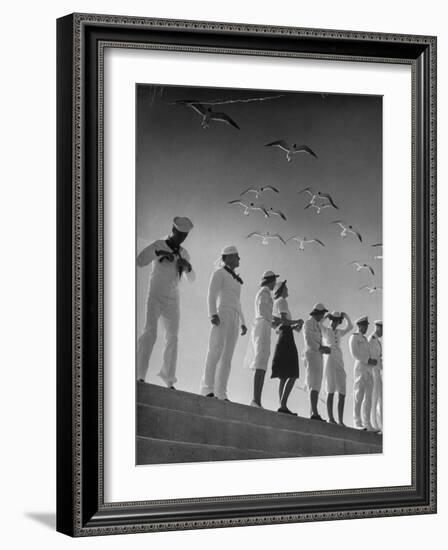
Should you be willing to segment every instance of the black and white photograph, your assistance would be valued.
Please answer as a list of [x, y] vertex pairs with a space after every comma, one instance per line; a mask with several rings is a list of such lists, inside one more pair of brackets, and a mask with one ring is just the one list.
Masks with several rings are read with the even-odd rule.
[[136, 86], [136, 155], [135, 300], [136, 322], [135, 346], [136, 378], [136, 465], [382, 453], [383, 426], [387, 431], [387, 416], [383, 412], [382, 202], [382, 96], [340, 93], [177, 86], [139, 82]]
[[282, 2], [101, 0], [38, 2], [5, 3], [3, 33], [2, 131], [4, 136], [2, 234], [2, 534], [4, 549], [88, 550], [177, 550], [280, 550], [280, 546], [314, 549], [387, 550], [395, 539], [406, 550], [443, 547], [448, 519], [448, 479], [444, 467], [448, 453], [448, 402], [442, 395], [448, 384], [443, 337], [448, 300], [448, 218], [442, 211], [448, 200], [448, 107], [448, 39], [445, 4], [437, 0], [417, 4], [379, 0], [368, 6], [352, 0], [324, 1], [311, 5], [289, 0]]

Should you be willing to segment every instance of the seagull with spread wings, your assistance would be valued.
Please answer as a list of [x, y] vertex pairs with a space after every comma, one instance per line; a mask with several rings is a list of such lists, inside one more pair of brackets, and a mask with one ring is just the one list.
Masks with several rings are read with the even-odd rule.
[[242, 206], [244, 209], [243, 214], [247, 216], [250, 214], [250, 211], [261, 211], [267, 219], [269, 216], [269, 214], [265, 207], [255, 205], [255, 203], [251, 203], [247, 204], [240, 200], [233, 200], [228, 202], [229, 205], [235, 205]]
[[201, 125], [203, 129], [208, 129], [211, 121], [222, 122], [237, 129], [241, 129], [238, 125], [230, 116], [223, 112], [213, 111], [210, 107], [206, 107], [200, 103], [192, 101], [186, 100], [181, 100], [176, 102], [177, 104], [184, 105], [189, 107], [202, 117]]
[[383, 289], [381, 288], [383, 287], [379, 287], [375, 286], [371, 287], [367, 285], [365, 285], [361, 287], [360, 286], [359, 290], [367, 289], [370, 295], [371, 294], [377, 292]]
[[374, 277], [375, 274], [373, 268], [369, 265], [365, 263], [361, 263], [358, 261], [353, 261], [351, 262], [350, 262], [346, 265], [356, 265], [357, 271], [360, 271], [364, 269], [369, 271]]
[[277, 147], [286, 152], [286, 159], [288, 162], [292, 162], [292, 155], [299, 153], [305, 153], [310, 155], [317, 159], [318, 158], [315, 152], [311, 148], [306, 145], [298, 145], [294, 142], [291, 147], [285, 140], [277, 140], [266, 144], [265, 143], [265, 147]]
[[324, 247], [325, 247], [325, 245], [321, 240], [313, 238], [303, 237], [296, 235], [285, 240], [287, 242], [291, 240], [297, 241], [299, 243], [298, 248], [301, 252], [305, 250], [305, 244], [316, 243]]
[[281, 241], [283, 244], [287, 244], [283, 238], [280, 234], [276, 233], [277, 234], [271, 234], [268, 232], [262, 233], [255, 231], [247, 235], [246, 238], [257, 237], [261, 238], [262, 240], [262, 244], [264, 245], [268, 245], [270, 240], [276, 239]]
[[314, 208], [317, 210], [317, 214], [320, 214], [321, 210], [327, 208], [338, 208], [338, 207], [331, 203], [326, 203], [318, 205], [319, 204], [314, 203], [310, 203], [303, 209]]
[[312, 187], [307, 187], [297, 192], [300, 194], [305, 192], [308, 193], [310, 197], [310, 201], [306, 207], [305, 205], [305, 209], [312, 207], [317, 209], [317, 214], [320, 214], [321, 210], [326, 208], [330, 208], [339, 209], [337, 205], [334, 202], [330, 194], [319, 191], [315, 191]]
[[287, 219], [285, 215], [282, 211], [275, 209], [272, 206], [268, 211], [270, 215], [274, 215], [278, 216], [284, 220], [286, 221]]
[[248, 193], [255, 193], [255, 198], [258, 199], [263, 192], [266, 191], [272, 191], [276, 193], [279, 193], [278, 189], [270, 185], [269, 185], [258, 188], [256, 188], [252, 187], [247, 189], [240, 194], [240, 196], [242, 196]]
[[340, 234], [344, 239], [349, 233], [354, 235], [358, 238], [361, 243], [362, 241], [362, 237], [359, 231], [358, 231], [350, 224], [342, 220], [337, 220], [329, 223], [333, 224], [337, 224], [342, 230]]

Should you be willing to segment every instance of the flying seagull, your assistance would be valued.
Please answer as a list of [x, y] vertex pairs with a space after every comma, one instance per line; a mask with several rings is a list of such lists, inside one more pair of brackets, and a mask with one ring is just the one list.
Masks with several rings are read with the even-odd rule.
[[382, 290], [382, 287], [379, 287], [375, 286], [371, 287], [367, 285], [365, 285], [361, 287], [360, 286], [359, 290], [368, 289], [369, 294], [371, 294], [378, 291]]
[[252, 188], [252, 187], [247, 189], [240, 194], [240, 196], [242, 196], [248, 193], [255, 193], [256, 200], [257, 199], [258, 199], [261, 193], [265, 191], [272, 191], [276, 193], [279, 193], [278, 189], [272, 186], [269, 185], [258, 188]]
[[305, 209], [312, 207], [317, 209], [317, 214], [320, 214], [320, 211], [325, 208], [333, 208], [338, 209], [338, 206], [334, 202], [330, 194], [326, 193], [322, 193], [321, 191], [315, 191], [312, 187], [307, 187], [299, 191], [299, 194], [306, 192], [311, 197], [309, 202]]
[[321, 240], [317, 239], [311, 239], [307, 237], [301, 237], [297, 235], [287, 239], [286, 242], [293, 240], [297, 241], [299, 244], [298, 248], [302, 251], [305, 250], [305, 244], [312, 243], [317, 243], [322, 246], [326, 246], [325, 245]]
[[344, 238], [346, 237], [348, 233], [350, 233], [354, 235], [358, 238], [361, 243], [362, 241], [362, 237], [360, 233], [353, 226], [342, 220], [337, 220], [329, 223], [334, 224], [335, 224], [339, 225], [342, 230], [340, 235]]
[[266, 218], [270, 216], [269, 215], [268, 211], [263, 207], [259, 206], [257, 206], [253, 203], [246, 204], [240, 200], [234, 200], [227, 203], [230, 205], [237, 205], [241, 206], [245, 209], [244, 210], [243, 214], [247, 216], [248, 214], [249, 216], [250, 211], [259, 211], [263, 212], [263, 213]]
[[368, 270], [373, 275], [375, 275], [373, 268], [369, 265], [365, 263], [361, 263], [357, 261], [353, 261], [351, 262], [350, 262], [346, 265], [356, 265], [357, 271], [360, 271], [364, 269]]
[[[382, 255], [378, 255], [374, 256], [374, 259], [382, 260], [383, 259], [383, 255], [381, 254]], [[376, 243], [378, 244], [373, 244], [370, 246], [375, 247], [381, 247], [383, 246], [382, 243]]]
[[274, 215], [276, 215], [280, 217], [284, 220], [286, 221], [287, 218], [286, 217], [283, 212], [282, 212], [271, 207], [270, 209], [269, 207], [269, 214]]
[[267, 147], [269, 146], [272, 147], [278, 147], [286, 152], [286, 158], [288, 162], [292, 162], [292, 155], [298, 153], [306, 153], [316, 158], [318, 158], [315, 152], [311, 148], [306, 145], [296, 145], [295, 143], [290, 146], [288, 144], [285, 140], [277, 140], [264, 145]]
[[317, 214], [321, 214], [320, 213], [322, 209], [333, 207], [331, 208], [339, 208], [336, 206], [331, 205], [333, 204], [328, 203], [320, 205], [318, 205], [314, 203], [310, 203], [303, 209], [314, 208], [317, 210]]
[[285, 241], [281, 235], [277, 234], [271, 234], [268, 232], [264, 233], [260, 233], [255, 231], [247, 235], [246, 238], [257, 237], [263, 238], [262, 239], [262, 244], [264, 245], [268, 245], [269, 241], [269, 240], [276, 239], [280, 240], [283, 244], [286, 244]]
[[208, 129], [210, 125], [210, 121], [222, 122], [235, 128], [240, 130], [240, 128], [236, 123], [230, 116], [223, 112], [213, 111], [210, 107], [206, 107], [200, 103], [186, 100], [181, 100], [176, 102], [177, 104], [184, 105], [192, 109], [202, 117], [201, 123], [202, 129]]

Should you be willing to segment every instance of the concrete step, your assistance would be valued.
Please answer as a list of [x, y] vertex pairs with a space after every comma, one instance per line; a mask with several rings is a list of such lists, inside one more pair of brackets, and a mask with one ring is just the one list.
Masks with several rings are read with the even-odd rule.
[[261, 451], [242, 449], [228, 446], [216, 445], [208, 445], [169, 440], [137, 436], [137, 452], [139, 459], [138, 464], [151, 464], [158, 463], [160, 464], [186, 462], [203, 462], [223, 460], [233, 460], [264, 459], [286, 457], [283, 453], [272, 454]]
[[227, 402], [148, 384], [138, 383], [137, 392], [137, 464], [147, 464], [218, 460], [239, 460], [244, 459], [376, 453], [382, 452], [382, 438], [378, 435], [302, 418], [290, 416], [241, 404]]
[[323, 434], [304, 433], [298, 429], [290, 429], [246, 422], [225, 419], [204, 415], [199, 415], [152, 406], [139, 404], [137, 410], [137, 432], [139, 436], [151, 437], [159, 439], [193, 443], [201, 445], [221, 446], [269, 453], [272, 458], [280, 450], [284, 456], [319, 456], [375, 452], [376, 448], [370, 444], [358, 442], [347, 441], [342, 438]]
[[208, 398], [195, 394], [178, 390], [171, 390], [157, 385], [137, 382], [137, 403], [191, 413], [198, 415], [215, 417], [219, 419], [233, 420], [278, 428], [282, 428], [294, 430], [299, 430], [304, 433], [328, 435], [350, 441], [363, 443], [381, 447], [383, 438], [377, 434], [362, 431], [352, 428], [339, 426], [295, 416], [291, 416], [269, 410], [256, 408], [243, 404], [227, 402], [212, 398]]

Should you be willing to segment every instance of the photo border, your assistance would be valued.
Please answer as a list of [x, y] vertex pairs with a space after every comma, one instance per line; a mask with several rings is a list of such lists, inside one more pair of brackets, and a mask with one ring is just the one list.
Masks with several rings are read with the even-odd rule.
[[[190, 529], [430, 513], [436, 513], [436, 37], [189, 21], [183, 21], [85, 14], [73, 14], [57, 20], [58, 145], [57, 188], [58, 261], [57, 482], [57, 530], [73, 536], [84, 536], [181, 529]], [[209, 53], [407, 64], [412, 67], [412, 358], [412, 482], [411, 486], [295, 493], [150, 501], [104, 503], [103, 478], [103, 363], [103, 92], [103, 57], [105, 47], [142, 48]]]

